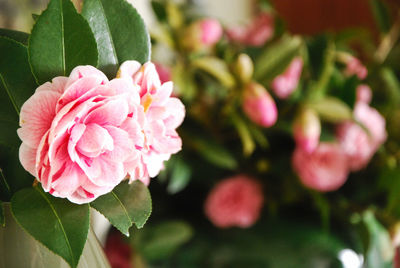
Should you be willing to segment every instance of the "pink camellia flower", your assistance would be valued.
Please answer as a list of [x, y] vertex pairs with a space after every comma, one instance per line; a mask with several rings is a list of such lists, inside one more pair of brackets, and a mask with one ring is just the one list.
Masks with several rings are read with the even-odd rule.
[[385, 127], [385, 119], [380, 115], [378, 111], [362, 101], [355, 104], [354, 113], [354, 118], [362, 124], [365, 128], [365, 129], [356, 123], [352, 122], [344, 122], [337, 127], [337, 137], [343, 150], [348, 157], [351, 171], [357, 171], [365, 167], [380, 146], [385, 142], [387, 135]]
[[245, 88], [243, 96], [243, 101], [242, 106], [243, 110], [250, 119], [257, 124], [264, 127], [269, 127], [275, 124], [278, 114], [276, 105], [273, 99], [265, 88], [259, 84], [252, 82]]
[[289, 97], [296, 88], [297, 88], [301, 74], [303, 65], [303, 60], [299, 57], [295, 57], [284, 72], [273, 79], [272, 84], [272, 88], [276, 96], [282, 99]]
[[368, 85], [364, 84], [360, 84], [356, 89], [356, 101], [358, 102], [362, 102], [368, 104], [371, 102], [372, 98], [372, 93], [371, 89]]
[[245, 26], [238, 26], [227, 30], [227, 35], [231, 40], [244, 45], [253, 46], [261, 46], [265, 44], [273, 35], [274, 31], [274, 19], [272, 15], [264, 12], [257, 15], [251, 23]]
[[346, 60], [346, 65], [345, 74], [346, 74], [350, 76], [355, 75], [361, 80], [365, 79], [366, 78], [368, 74], [368, 70], [367, 69], [360, 61], [360, 60], [355, 57], [351, 56], [347, 56], [349, 57]]
[[318, 115], [314, 111], [309, 109], [304, 109], [299, 115], [296, 119], [293, 125], [294, 138], [298, 147], [299, 147], [304, 151], [308, 153], [312, 152], [316, 149], [318, 145], [321, 132], [321, 124]]
[[39, 180], [44, 190], [57, 197], [67, 198], [72, 202], [80, 204], [90, 202], [99, 196], [109, 192], [125, 178], [139, 161], [140, 151], [134, 148], [142, 147], [145, 139], [142, 128], [144, 113], [143, 108], [140, 104], [139, 87], [129, 83], [123, 79], [115, 79], [110, 82], [102, 72], [91, 66], [78, 66], [71, 73], [69, 77], [57, 77], [37, 88], [33, 96], [28, 99], [21, 108], [20, 119], [21, 128], [17, 132], [23, 142], [20, 148], [20, 160], [24, 168]]
[[204, 45], [211, 46], [215, 44], [221, 39], [223, 32], [221, 24], [216, 19], [206, 18], [208, 19], [204, 19], [197, 22], [198, 23], [201, 30], [201, 41]]
[[139, 86], [139, 90], [140, 102], [144, 110], [144, 121], [143, 130], [145, 137], [145, 141], [142, 146], [138, 147], [141, 153], [140, 158], [140, 163], [136, 168], [134, 172], [137, 178], [141, 178], [148, 181], [149, 177], [153, 177], [157, 175], [163, 167], [163, 162], [169, 159], [171, 155], [176, 153], [181, 150], [182, 142], [176, 130], [176, 129], [182, 122], [185, 115], [185, 108], [180, 100], [171, 96], [174, 84], [170, 81], [161, 84], [159, 76], [153, 63], [149, 62], [142, 65], [135, 61], [127, 61], [122, 64], [118, 73], [118, 77], [125, 79], [131, 84]]
[[254, 224], [257, 220], [259, 218], [264, 199], [261, 187], [255, 180], [245, 175], [236, 175], [236, 176], [223, 180], [214, 187], [208, 196], [205, 205], [205, 213], [211, 222], [216, 226], [222, 228], [232, 227], [235, 226], [243, 228], [249, 227]]
[[347, 179], [349, 171], [346, 154], [342, 150], [339, 145], [331, 143], [323, 143], [321, 142], [317, 148], [311, 153], [306, 152], [299, 147], [296, 148], [293, 154], [292, 160], [292, 164], [302, 183], [309, 188], [322, 192], [335, 191], [343, 185]]

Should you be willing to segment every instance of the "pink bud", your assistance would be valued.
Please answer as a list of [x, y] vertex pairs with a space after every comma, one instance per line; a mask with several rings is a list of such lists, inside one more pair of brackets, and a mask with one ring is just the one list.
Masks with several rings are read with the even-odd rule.
[[321, 132], [321, 126], [319, 118], [317, 114], [313, 110], [307, 109], [302, 111], [295, 121], [293, 126], [294, 138], [298, 147], [308, 153], [312, 152], [317, 148]]
[[264, 199], [259, 183], [250, 177], [242, 174], [223, 180], [214, 187], [208, 196], [205, 205], [205, 212], [210, 221], [216, 226], [222, 228], [232, 227], [235, 226], [243, 228], [249, 227], [255, 223], [259, 217]]
[[341, 187], [347, 179], [349, 171], [346, 155], [337, 144], [329, 143], [320, 143], [318, 147], [311, 153], [304, 152], [300, 147], [296, 148], [293, 154], [292, 163], [294, 169], [298, 175], [302, 183], [306, 186], [312, 189], [323, 192], [334, 191]]
[[276, 105], [273, 99], [265, 88], [259, 84], [253, 82], [246, 87], [244, 91], [243, 98], [243, 102], [242, 107], [247, 116], [254, 122], [259, 125], [265, 127], [270, 127], [275, 124], [278, 114]]
[[364, 84], [360, 84], [356, 89], [356, 98], [357, 102], [362, 102], [368, 104], [371, 102], [372, 98], [372, 93], [371, 89], [368, 85]]
[[255, 46], [261, 46], [273, 36], [274, 30], [274, 19], [271, 14], [263, 12], [265, 13], [261, 13], [249, 24], [245, 26], [240, 26], [233, 28], [227, 30], [228, 37], [233, 41], [244, 45]]
[[209, 19], [204, 19], [198, 22], [200, 26], [201, 30], [201, 40], [204, 45], [211, 46], [215, 44], [221, 39], [223, 31], [220, 23], [215, 19], [207, 18]]
[[302, 72], [303, 60], [299, 57], [295, 57], [285, 71], [280, 75], [275, 78], [272, 83], [272, 88], [276, 96], [282, 99], [288, 98], [297, 87]]
[[362, 80], [366, 78], [368, 74], [368, 70], [367, 69], [360, 61], [360, 60], [352, 56], [349, 56], [346, 60], [346, 65], [345, 74], [349, 76], [355, 75], [361, 80]]

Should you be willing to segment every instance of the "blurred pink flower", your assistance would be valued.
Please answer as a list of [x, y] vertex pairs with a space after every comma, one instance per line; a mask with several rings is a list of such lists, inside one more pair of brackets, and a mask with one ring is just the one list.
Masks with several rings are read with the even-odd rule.
[[206, 18], [201, 20], [196, 23], [198, 23], [201, 30], [201, 41], [204, 45], [211, 46], [215, 44], [221, 39], [223, 32], [222, 26], [221, 25], [218, 20], [210, 18]]
[[148, 183], [149, 178], [157, 175], [163, 167], [163, 162], [169, 159], [171, 155], [176, 153], [181, 150], [182, 143], [181, 139], [175, 129], [183, 122], [185, 114], [185, 108], [180, 100], [171, 96], [174, 84], [170, 81], [161, 84], [161, 82], [154, 63], [148, 62], [143, 65], [135, 61], [126, 61], [121, 65], [118, 76], [122, 78], [127, 79], [130, 83], [139, 87], [140, 102], [144, 111], [144, 118], [140, 119], [144, 122], [143, 132], [145, 137], [143, 144], [138, 147], [141, 153], [141, 164], [131, 171], [135, 174], [135, 178], [140, 178]]
[[252, 178], [242, 174], [223, 180], [216, 185], [209, 194], [205, 203], [205, 212], [210, 221], [216, 226], [222, 228], [232, 227], [235, 226], [243, 228], [249, 227], [255, 223], [259, 218], [264, 199], [261, 189], [261, 185]]
[[385, 128], [385, 120], [379, 112], [375, 109], [362, 102], [358, 102], [355, 106], [354, 111], [354, 116], [366, 129], [364, 129], [359, 125], [353, 122], [347, 122], [340, 124], [337, 128], [337, 137], [343, 150], [348, 157], [351, 171], [357, 171], [365, 167], [380, 146], [385, 142], [387, 135]]
[[293, 154], [292, 163], [294, 169], [298, 175], [302, 183], [309, 188], [322, 192], [334, 191], [338, 189], [346, 182], [349, 172], [348, 164], [346, 155], [342, 150], [339, 145], [331, 143], [323, 143], [321, 142], [317, 148], [311, 153], [306, 152], [299, 147], [296, 148]]
[[365, 79], [367, 77], [368, 73], [368, 71], [366, 67], [362, 64], [360, 60], [355, 57], [351, 56], [348, 56], [347, 60], [346, 58], [346, 65], [345, 74], [349, 76], [355, 75], [361, 80]]
[[280, 75], [277, 76], [272, 82], [272, 88], [276, 96], [282, 99], [289, 97], [296, 88], [297, 88], [302, 71], [303, 61], [301, 57], [295, 57], [285, 71]]
[[39, 180], [44, 190], [57, 197], [68, 198], [71, 202], [80, 204], [90, 202], [99, 196], [108, 193], [125, 178], [127, 174], [139, 161], [140, 152], [135, 148], [142, 144], [144, 139], [142, 131], [142, 126], [139, 120], [143, 113], [137, 88], [123, 79], [115, 79], [110, 82], [102, 72], [91, 66], [77, 66], [71, 73], [69, 77], [57, 77], [37, 88], [33, 96], [28, 99], [21, 108], [20, 119], [20, 127], [17, 132], [23, 142], [19, 152], [20, 160], [24, 168]]
[[123, 241], [121, 233], [117, 231], [111, 230], [107, 238], [104, 250], [111, 267], [114, 268], [132, 268], [132, 257], [133, 259], [132, 249], [128, 243]]
[[275, 124], [278, 114], [276, 105], [273, 99], [265, 88], [259, 84], [253, 82], [248, 85], [244, 90], [242, 107], [247, 116], [254, 122], [259, 125], [265, 127], [270, 127]]
[[317, 114], [313, 110], [307, 109], [302, 111], [296, 119], [293, 126], [294, 138], [298, 147], [299, 147], [306, 152], [310, 153], [316, 149], [318, 145], [321, 132], [321, 126], [319, 118]]
[[169, 68], [164, 65], [157, 63], [155, 63], [156, 70], [159, 76], [161, 84], [166, 83], [166, 82], [171, 81], [171, 72], [170, 68]]
[[371, 102], [372, 98], [372, 93], [371, 89], [368, 85], [364, 84], [360, 84], [356, 89], [356, 101], [358, 102], [362, 102], [368, 104]]
[[274, 19], [272, 15], [266, 12], [262, 12], [255, 17], [251, 23], [245, 26], [239, 26], [231, 28], [227, 30], [227, 35], [231, 40], [244, 45], [253, 46], [261, 46], [265, 44], [273, 35], [274, 31]]

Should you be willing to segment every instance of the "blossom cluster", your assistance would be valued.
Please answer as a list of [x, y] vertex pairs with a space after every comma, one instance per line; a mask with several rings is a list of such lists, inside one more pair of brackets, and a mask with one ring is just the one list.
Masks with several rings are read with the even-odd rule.
[[109, 192], [124, 179], [129, 177], [129, 181], [140, 180], [148, 184], [149, 178], [157, 175], [163, 166], [163, 162], [181, 149], [182, 143], [176, 129], [183, 121], [185, 109], [180, 100], [171, 96], [173, 86], [172, 82], [161, 83], [154, 64], [149, 62], [142, 65], [135, 61], [126, 61], [121, 66], [116, 79], [110, 80], [99, 70], [91, 66], [77, 66], [68, 77], [57, 77], [37, 88], [34, 94], [24, 104], [21, 109], [18, 134], [22, 142], [19, 153], [20, 160], [24, 168], [37, 178], [45, 191], [57, 197], [67, 198], [74, 203], [87, 203]]

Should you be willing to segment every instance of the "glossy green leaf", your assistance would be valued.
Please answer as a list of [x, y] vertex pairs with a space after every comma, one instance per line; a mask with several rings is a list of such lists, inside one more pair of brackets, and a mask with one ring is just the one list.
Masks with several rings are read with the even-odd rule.
[[17, 31], [8, 29], [1, 29], [0, 27], [0, 36], [2, 37], [6, 37], [18, 42], [23, 43], [21, 44], [27, 45], [29, 37], [29, 34], [24, 32]]
[[124, 0], [85, 0], [83, 5], [82, 14], [87, 20], [95, 36], [99, 53], [99, 68], [109, 76], [114, 77], [120, 64], [127, 60], [135, 60], [143, 63], [150, 60], [150, 38], [144, 23], [142, 19], [133, 6]]
[[101, 196], [91, 203], [91, 206], [105, 216], [110, 222], [114, 226], [125, 235], [129, 236], [129, 229], [134, 222], [137, 228], [142, 228], [151, 214], [152, 207], [151, 196], [146, 186], [141, 181], [135, 181], [129, 185], [127, 181], [121, 183], [111, 192], [105, 195]]
[[89, 224], [89, 207], [87, 204], [83, 205], [77, 205], [72, 203], [66, 199], [56, 198], [46, 193], [39, 186], [21, 190], [14, 195], [11, 201], [11, 206], [12, 212], [17, 222], [32, 236], [52, 251], [63, 258], [72, 268], [77, 267], [78, 263], [88, 236]]
[[159, 260], [168, 258], [172, 254], [181, 246], [185, 243], [192, 237], [193, 233], [191, 226], [184, 222], [180, 221], [167, 221], [169, 222], [164, 222], [155, 226], [150, 226], [137, 232], [135, 236], [133, 236], [133, 242], [138, 251], [148, 260]]
[[5, 226], [5, 220], [4, 213], [4, 209], [2, 201], [0, 201], [0, 224], [3, 226]]
[[46, 10], [40, 16], [37, 20], [32, 30], [29, 40], [29, 55], [32, 68], [34, 74], [40, 84], [49, 81], [56, 76], [68, 76], [72, 69], [79, 65], [88, 65], [97, 66], [97, 50], [96, 41], [88, 24], [82, 16], [78, 14], [70, 0], [51, 0]]

